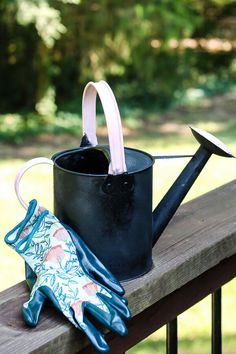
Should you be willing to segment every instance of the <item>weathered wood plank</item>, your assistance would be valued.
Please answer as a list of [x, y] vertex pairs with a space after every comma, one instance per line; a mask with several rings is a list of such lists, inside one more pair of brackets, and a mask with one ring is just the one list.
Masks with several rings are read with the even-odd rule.
[[11, 354], [20, 353], [51, 353], [56, 347], [57, 349], [56, 353], [68, 353], [67, 346], [74, 352], [77, 350], [77, 345], [74, 346], [74, 339], [77, 339], [77, 343], [84, 345], [86, 341], [84, 336], [73, 328], [56, 310], [56, 309], [49, 306], [43, 311], [39, 325], [35, 328], [30, 328], [25, 325], [21, 315], [21, 310], [22, 304], [28, 299], [28, 290], [25, 282], [23, 282], [1, 293], [0, 298], [0, 323], [1, 327], [0, 338], [0, 353], [7, 353]]
[[[154, 267], [148, 274], [135, 280], [125, 283], [126, 292], [133, 315], [140, 313], [168, 295], [215, 266], [224, 259], [236, 253], [236, 180], [218, 189], [182, 206], [171, 222], [153, 250], [153, 259]], [[20, 354], [35, 353], [76, 353], [87, 344], [85, 337], [71, 326], [54, 308], [45, 308], [38, 326], [34, 329], [27, 328], [24, 324], [21, 317], [21, 307], [28, 295], [28, 291], [24, 282], [0, 293], [0, 321], [1, 325], [0, 342], [0, 353]]]
[[183, 205], [170, 223], [153, 250], [153, 256], [154, 268], [146, 275], [136, 280], [131, 281], [126, 284], [126, 290], [133, 313], [137, 314], [157, 301], [198, 276], [218, 263], [225, 258], [230, 256], [236, 253], [236, 180], [203, 196]]

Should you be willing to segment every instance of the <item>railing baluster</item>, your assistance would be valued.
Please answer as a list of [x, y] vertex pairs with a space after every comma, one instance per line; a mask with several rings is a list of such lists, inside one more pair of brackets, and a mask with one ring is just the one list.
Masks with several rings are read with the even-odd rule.
[[178, 343], [177, 324], [177, 318], [175, 318], [175, 319], [168, 323], [166, 328], [167, 328], [166, 348], [166, 353], [169, 354], [177, 354], [178, 350]]
[[221, 320], [221, 292], [221, 288], [218, 289], [212, 293], [212, 354], [222, 354], [222, 341]]

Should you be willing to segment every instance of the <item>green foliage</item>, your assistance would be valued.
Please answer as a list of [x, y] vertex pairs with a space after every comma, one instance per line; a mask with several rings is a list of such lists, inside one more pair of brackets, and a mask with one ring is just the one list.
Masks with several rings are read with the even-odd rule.
[[[230, 44], [236, 36], [232, 20], [236, 15], [236, 6], [234, 1], [226, 0], [211, 0], [206, 2], [202, 0], [183, 0], [177, 1], [167, 0], [142, 2], [113, 0], [92, 1], [80, 0], [1, 0], [0, 5], [0, 31], [2, 35], [0, 43], [0, 71], [3, 85], [0, 86], [0, 111], [35, 110], [45, 118], [53, 115], [55, 111], [67, 101], [73, 101], [80, 97], [84, 84], [89, 80], [105, 79], [110, 82], [120, 100], [133, 105], [153, 106], [161, 108], [167, 108], [182, 100], [187, 89], [204, 85], [213, 77], [216, 83], [236, 80], [235, 50]], [[225, 47], [215, 50], [209, 49], [204, 41], [215, 38], [227, 41]], [[190, 38], [193, 42], [187, 42]]]
[[8, 113], [10, 114], [0, 115], [0, 140], [8, 142], [14, 144], [18, 144], [22, 142], [25, 138], [30, 137], [37, 135], [42, 132], [42, 128], [39, 123], [39, 117], [36, 115], [31, 113], [19, 114], [14, 114]]
[[57, 109], [57, 107], [55, 103], [55, 89], [52, 87], [48, 87], [46, 92], [45, 93], [45, 94], [36, 105], [35, 107], [38, 114], [44, 117], [54, 117]]
[[26, 26], [32, 23], [34, 24], [39, 36], [41, 37], [47, 47], [49, 48], [53, 47], [55, 41], [59, 39], [62, 34], [66, 32], [66, 28], [61, 22], [61, 18], [59, 10], [52, 8], [47, 2], [43, 0], [39, 2], [34, 2], [27, 0], [18, 0], [17, 22], [22, 25]]
[[0, 140], [8, 143], [15, 144], [21, 144], [26, 138], [31, 139], [41, 134], [48, 133], [46, 134], [56, 135], [68, 133], [71, 135], [76, 135], [80, 136], [81, 132], [81, 119], [78, 114], [62, 111], [58, 111], [57, 117], [53, 115], [42, 116], [36, 113], [29, 113], [24, 112], [20, 114], [5, 114], [0, 115]]

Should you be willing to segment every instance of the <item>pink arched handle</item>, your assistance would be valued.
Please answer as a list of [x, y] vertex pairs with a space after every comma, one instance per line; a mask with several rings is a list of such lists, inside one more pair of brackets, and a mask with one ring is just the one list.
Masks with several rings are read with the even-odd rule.
[[18, 199], [22, 206], [26, 209], [28, 208], [28, 204], [25, 202], [20, 193], [20, 182], [22, 177], [25, 173], [27, 170], [36, 165], [41, 164], [48, 164], [53, 165], [53, 161], [47, 158], [43, 157], [39, 157], [30, 160], [23, 164], [18, 171], [15, 178], [15, 182], [14, 184], [16, 195]]
[[96, 134], [96, 96], [98, 94], [102, 104], [106, 121], [108, 132], [111, 160], [109, 167], [109, 173], [114, 175], [121, 174], [127, 171], [125, 160], [123, 138], [121, 120], [117, 103], [114, 95], [109, 85], [104, 81], [97, 82], [89, 82], [84, 89], [82, 105], [83, 132], [87, 137], [90, 143], [94, 146], [98, 145]]

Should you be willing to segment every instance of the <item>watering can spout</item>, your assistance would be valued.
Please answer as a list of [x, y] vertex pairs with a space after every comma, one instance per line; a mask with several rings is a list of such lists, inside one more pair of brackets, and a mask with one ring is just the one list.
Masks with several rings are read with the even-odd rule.
[[166, 194], [160, 202], [153, 212], [153, 246], [157, 241], [173, 216], [181, 203], [200, 173], [212, 154], [214, 154], [225, 157], [234, 157], [230, 150], [219, 140], [210, 134], [201, 129], [190, 127], [193, 134], [196, 139], [200, 144], [200, 146], [192, 158], [184, 169]]

